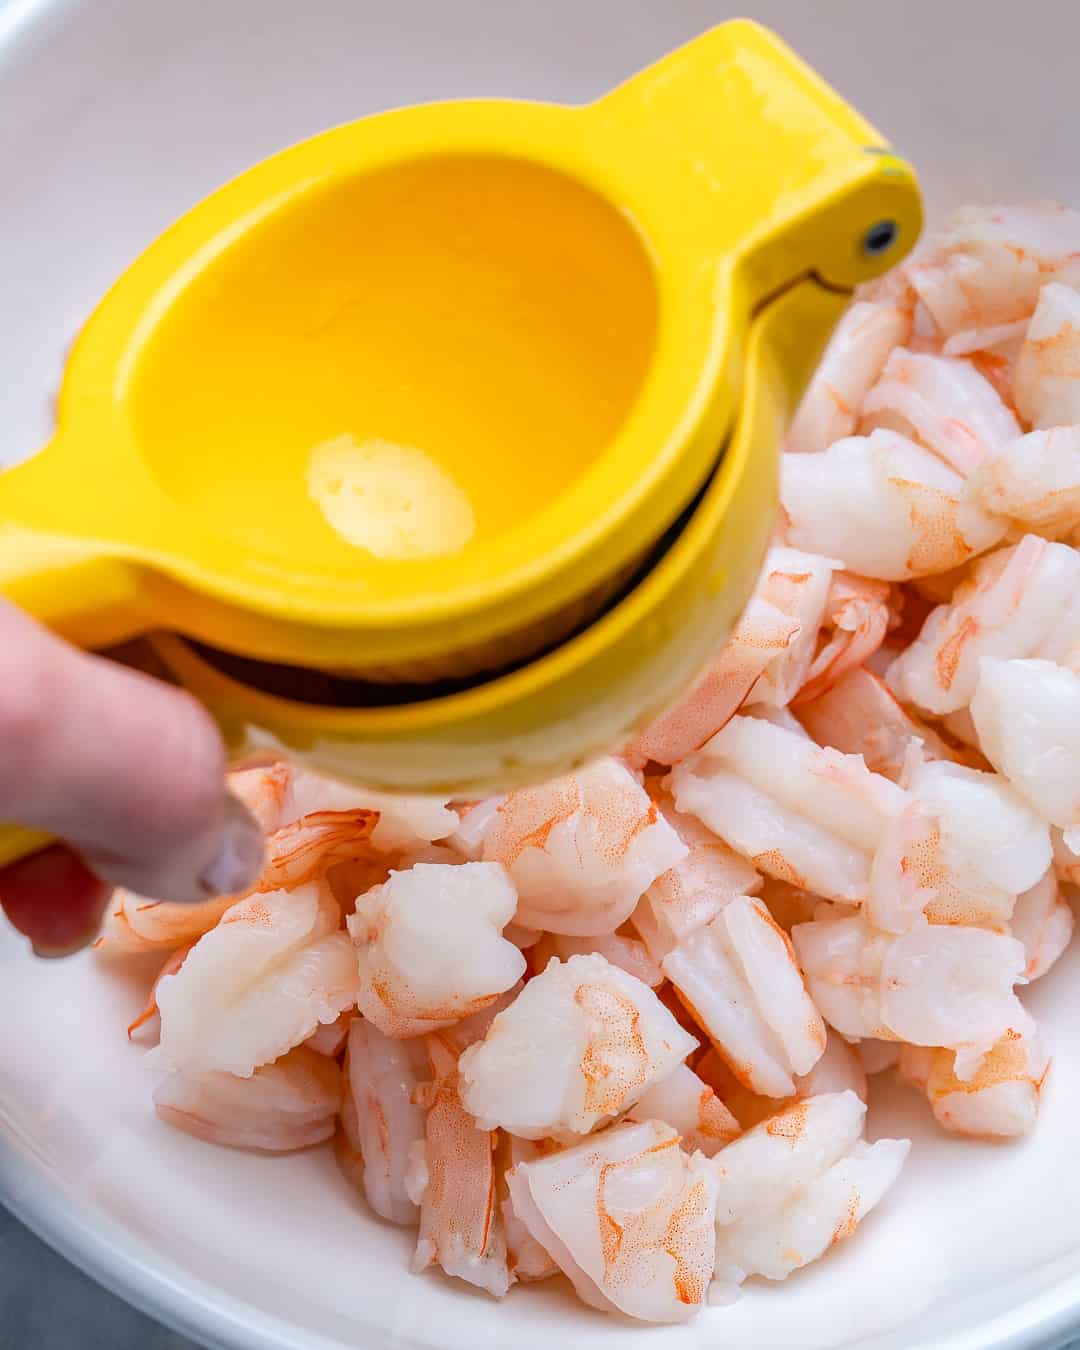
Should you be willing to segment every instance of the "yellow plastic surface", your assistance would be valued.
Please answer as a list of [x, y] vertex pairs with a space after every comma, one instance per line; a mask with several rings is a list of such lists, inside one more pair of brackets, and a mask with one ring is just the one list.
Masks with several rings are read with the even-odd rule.
[[731, 630], [757, 577], [772, 528], [777, 492], [777, 443], [847, 297], [807, 279], [788, 290], [762, 311], [748, 333], [746, 394], [738, 422], [720, 466], [680, 535], [637, 587], [584, 633], [518, 671], [452, 696], [394, 708], [319, 709], [256, 692], [214, 669], [172, 634], [152, 638], [163, 664], [212, 710], [237, 756], [268, 749], [282, 750], [329, 773], [392, 790], [480, 794], [561, 772], [615, 747], [673, 702]]
[[[913, 175], [876, 132], [768, 31], [742, 20], [715, 28], [588, 107], [483, 100], [402, 109], [334, 129], [266, 160], [198, 205], [145, 252], [106, 296], [74, 347], [62, 389], [56, 438], [40, 455], [0, 477], [0, 591], [75, 642], [99, 647], [163, 628], [245, 657], [390, 677], [494, 668], [563, 628], [651, 547], [698, 493], [750, 397], [763, 344], [747, 345], [754, 313], [778, 314], [811, 276], [840, 293], [892, 266], [917, 238], [921, 209]], [[359, 714], [262, 708], [258, 715], [294, 747], [333, 745], [333, 768], [395, 784], [487, 782], [524, 764], [556, 768], [668, 700], [745, 601], [767, 528], [779, 418], [760, 406], [790, 408], [812, 362], [783, 361], [755, 415], [771, 428], [754, 455], [728, 456], [708, 498], [733, 517], [713, 520], [712, 564], [686, 568], [702, 592], [630, 636], [609, 615], [563, 648], [512, 675], [452, 698]], [[174, 662], [234, 733], [249, 715], [193, 666]], [[816, 356], [841, 301], [832, 298], [793, 336]], [[881, 257], [862, 251], [866, 230], [883, 218], [897, 222], [898, 243]], [[704, 635], [673, 632], [705, 607], [721, 614]], [[704, 506], [663, 566], [683, 557]], [[378, 459], [377, 492], [365, 470]]]

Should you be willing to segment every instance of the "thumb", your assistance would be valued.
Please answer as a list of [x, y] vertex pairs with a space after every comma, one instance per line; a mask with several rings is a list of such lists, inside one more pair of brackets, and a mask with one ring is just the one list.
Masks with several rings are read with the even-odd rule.
[[263, 835], [249, 811], [225, 789], [225, 751], [214, 721], [190, 695], [123, 666], [73, 649], [15, 609], [0, 603], [0, 818], [54, 833], [70, 843], [102, 879], [156, 899], [191, 902], [244, 890], [258, 876], [263, 854]]

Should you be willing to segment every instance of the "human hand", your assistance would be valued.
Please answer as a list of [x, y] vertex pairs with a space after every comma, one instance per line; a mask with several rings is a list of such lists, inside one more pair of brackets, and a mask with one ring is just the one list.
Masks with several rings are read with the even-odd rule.
[[113, 884], [155, 898], [191, 903], [244, 890], [257, 876], [263, 855], [263, 834], [245, 807], [225, 789], [225, 751], [213, 719], [190, 695], [105, 659], [78, 651], [0, 600], [0, 819], [46, 831], [67, 842], [0, 870], [0, 901], [14, 925], [27, 934], [40, 954], [61, 954], [85, 944], [95, 933]]

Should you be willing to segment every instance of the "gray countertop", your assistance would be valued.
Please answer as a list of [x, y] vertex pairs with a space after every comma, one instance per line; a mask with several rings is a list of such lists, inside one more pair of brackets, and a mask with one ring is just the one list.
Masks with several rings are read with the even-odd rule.
[[0, 1206], [0, 1350], [197, 1350], [196, 1344], [185, 1337], [166, 1330], [103, 1289], [38, 1240], [20, 1223]]

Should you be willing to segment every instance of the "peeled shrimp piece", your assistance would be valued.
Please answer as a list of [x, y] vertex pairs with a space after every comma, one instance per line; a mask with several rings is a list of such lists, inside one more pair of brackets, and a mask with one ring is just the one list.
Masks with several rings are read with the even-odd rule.
[[763, 901], [745, 896], [732, 900], [709, 925], [690, 934], [663, 962], [663, 970], [739, 1079], [754, 1093], [772, 1097], [786, 1097], [795, 1091], [793, 1075], [808, 1073], [825, 1049], [825, 1026], [807, 993], [787, 935], [773, 921]]
[[823, 902], [821, 897], [812, 892], [770, 877], [765, 879], [760, 894], [774, 920], [787, 934], [795, 924], [810, 921], [818, 908]]
[[357, 898], [355, 912], [346, 919], [359, 967], [359, 1011], [386, 1035], [397, 1037], [417, 1036], [452, 1023], [486, 1006], [520, 979], [527, 965], [520, 950], [502, 937], [502, 930], [513, 916], [518, 897], [503, 866], [489, 863], [419, 864], [404, 872], [393, 872], [388, 881]]
[[854, 431], [862, 401], [879, 376], [891, 349], [907, 341], [912, 321], [910, 309], [899, 305], [861, 300], [853, 304], [840, 319], [796, 413], [784, 443], [785, 450], [794, 453], [819, 453]]
[[347, 1057], [347, 1090], [351, 1107], [348, 1132], [363, 1161], [361, 1184], [369, 1204], [378, 1215], [394, 1223], [406, 1225], [418, 1223], [419, 1213], [408, 1194], [405, 1182], [412, 1146], [425, 1138], [425, 1112], [412, 1102], [421, 1084], [431, 1081], [427, 1052], [422, 1042], [391, 1039], [360, 1017], [353, 1017], [349, 1026]]
[[939, 1049], [926, 1051], [923, 1058], [904, 1057], [901, 1063], [901, 1075], [925, 1094], [939, 1123], [949, 1132], [976, 1138], [1014, 1138], [1030, 1133], [1036, 1121], [1041, 1091], [1050, 1062], [1036, 1032], [1021, 1036], [1007, 1034], [984, 1055], [974, 1073], [964, 1078], [956, 1076], [954, 1051]]
[[779, 708], [786, 707], [805, 681], [816, 652], [818, 632], [824, 620], [832, 575], [837, 565], [832, 559], [784, 546], [774, 546], [768, 553], [757, 584], [756, 596], [799, 625], [798, 630], [765, 667], [746, 696], [745, 702]]
[[495, 822], [500, 807], [505, 800], [505, 796], [495, 796], [476, 802], [458, 805], [459, 825], [447, 840], [450, 847], [462, 857], [469, 861], [478, 861], [482, 859], [484, 842], [487, 833]]
[[628, 1112], [629, 1119], [640, 1122], [659, 1121], [676, 1129], [681, 1137], [682, 1147], [689, 1152], [699, 1151], [709, 1158], [741, 1133], [741, 1125], [708, 1084], [684, 1063], [662, 1080], [651, 1087]]
[[339, 931], [340, 912], [325, 883], [314, 883], [293, 891], [255, 895], [234, 904], [216, 928], [199, 940], [188, 954], [180, 971], [160, 981], [156, 994], [161, 1020], [160, 1045], [150, 1053], [158, 1064], [192, 1073], [219, 1071], [245, 1076], [307, 1039], [320, 1024], [335, 1022], [341, 1012], [355, 1005], [359, 991], [355, 952], [347, 935]]
[[754, 1274], [778, 1281], [823, 1255], [835, 1243], [851, 1236], [859, 1223], [893, 1184], [909, 1151], [910, 1141], [883, 1139], [870, 1146], [861, 1140], [866, 1107], [852, 1091], [819, 1095], [796, 1103], [747, 1132], [711, 1160], [718, 1181], [716, 1278], [724, 1284], [738, 1285]]
[[460, 1063], [464, 1104], [484, 1129], [502, 1128], [523, 1138], [568, 1140], [626, 1112], [654, 1083], [669, 1075], [698, 1042], [682, 1028], [650, 988], [597, 954], [551, 961], [544, 971], [528, 982], [514, 1003], [495, 1018], [483, 1040], [463, 1052]]
[[698, 1062], [697, 1071], [714, 1089], [718, 1097], [730, 1111], [743, 1129], [748, 1129], [785, 1110], [795, 1102], [827, 1093], [836, 1093], [851, 1090], [863, 1101], [867, 1102], [868, 1090], [866, 1073], [855, 1051], [834, 1031], [827, 1036], [826, 1049], [808, 1073], [794, 1078], [795, 1093], [785, 1098], [772, 1098], [753, 1093], [738, 1080], [716, 1050], [712, 1050]]
[[541, 1244], [517, 1216], [509, 1190], [507, 1175], [521, 1163], [531, 1163], [547, 1155], [551, 1151], [536, 1142], [503, 1134], [500, 1142], [503, 1154], [499, 1164], [505, 1164], [499, 1187], [499, 1206], [506, 1241], [509, 1272], [514, 1280], [524, 1283], [537, 1282], [559, 1274], [559, 1267]]
[[798, 705], [798, 718], [817, 743], [851, 755], [861, 755], [868, 769], [895, 782], [900, 781], [914, 743], [920, 742], [920, 752], [925, 758], [955, 760], [958, 754], [930, 728], [914, 720], [899, 703], [882, 679], [866, 668], [858, 668], [847, 673], [834, 685], [812, 700]]
[[865, 432], [885, 427], [925, 446], [965, 479], [987, 455], [1017, 437], [1022, 431], [1017, 419], [990, 382], [969, 361], [896, 348], [890, 356], [879, 380], [863, 401], [860, 429]]
[[950, 603], [934, 608], [917, 638], [890, 667], [885, 680], [899, 699], [939, 716], [965, 708], [972, 700], [982, 658], [1043, 656], [1057, 660], [1080, 636], [1080, 553], [1066, 545], [1026, 535], [1016, 546], [999, 550], [978, 561], [970, 578], [958, 587]]
[[623, 754], [630, 766], [640, 766], [651, 760], [669, 766], [699, 747], [727, 722], [740, 707], [764, 669], [782, 653], [802, 630], [799, 621], [757, 595], [752, 597], [736, 627], [700, 682], [682, 702], [647, 728], [625, 748]]
[[544, 934], [530, 949], [530, 967], [541, 972], [553, 957], [567, 960], [576, 955], [599, 954], [613, 965], [619, 967], [651, 988], [657, 988], [665, 980], [659, 965], [652, 957], [644, 941], [621, 932], [592, 938], [569, 937], [556, 934]]
[[655, 1323], [686, 1321], [702, 1306], [714, 1265], [716, 1183], [712, 1164], [700, 1154], [689, 1157], [680, 1149], [678, 1132], [659, 1122], [620, 1125], [571, 1149], [517, 1166], [507, 1177], [516, 1214], [572, 1281], [580, 1297], [593, 1307]]
[[791, 937], [813, 1001], [829, 1025], [849, 1039], [899, 1040], [916, 1045], [952, 1048], [981, 1055], [1010, 1030], [1024, 1035], [1033, 1025], [1012, 989], [1022, 979], [1027, 957], [1022, 944], [1010, 936], [976, 927], [931, 925], [918, 917], [909, 931], [899, 936], [884, 935], [861, 916], [821, 919], [795, 927]]
[[869, 922], [887, 932], [903, 932], [920, 912], [936, 923], [1003, 923], [1010, 918], [1017, 896], [1037, 883], [1049, 867], [1052, 855], [1048, 827], [1002, 776], [944, 762], [921, 763], [909, 774], [908, 785], [914, 804], [892, 821], [875, 857], [871, 872], [871, 892], [865, 911]]
[[1080, 424], [1080, 292], [1071, 286], [1050, 282], [1042, 288], [1034, 314], [1028, 327], [1015, 371], [1013, 387], [1017, 408], [1033, 428], [1049, 428]]
[[951, 569], [999, 542], [1006, 532], [1006, 521], [990, 516], [964, 494], [964, 478], [932, 453], [896, 431], [876, 429], [868, 436], [854, 436], [837, 442], [817, 457], [783, 456], [781, 475], [781, 502], [789, 523], [788, 537], [794, 545], [839, 559], [850, 570], [868, 577], [898, 581]]
[[1062, 896], [1055, 871], [1051, 867], [1040, 881], [1018, 897], [1009, 924], [1010, 934], [1024, 945], [1027, 958], [1024, 974], [1028, 982], [1039, 978], [1052, 967], [1067, 947], [1072, 936], [1074, 925], [1073, 910]]
[[669, 806], [663, 812], [689, 850], [687, 856], [655, 880], [643, 896], [632, 916], [633, 926], [641, 935], [653, 960], [658, 963], [688, 934], [708, 923], [736, 896], [756, 893], [762, 887], [762, 878], [750, 863], [693, 816], [681, 814]]
[[613, 932], [628, 918], [641, 895], [658, 876], [683, 859], [688, 851], [629, 769], [619, 761], [608, 757], [579, 772], [538, 787], [514, 791], [500, 803], [484, 835], [483, 859], [504, 865], [518, 891], [517, 922], [527, 927], [573, 936], [590, 936]]
[[502, 1298], [510, 1284], [505, 1235], [498, 1206], [494, 1134], [478, 1126], [463, 1105], [456, 1056], [436, 1034], [426, 1040], [433, 1081], [424, 1103], [427, 1107], [424, 1141], [413, 1146], [407, 1183], [411, 1200], [420, 1206], [420, 1230], [412, 1264], [415, 1273], [438, 1263], [444, 1271]]
[[834, 900], [857, 904], [867, 895], [871, 855], [879, 842], [887, 820], [902, 810], [908, 797], [896, 784], [868, 771], [860, 758], [816, 746], [810, 739], [756, 718], [737, 716], [699, 752], [677, 765], [670, 778], [677, 809], [695, 815], [766, 874]]
[[267, 765], [235, 770], [226, 775], [226, 786], [246, 805], [265, 833], [269, 833], [285, 822], [282, 815], [293, 770], [285, 761], [278, 761]]
[[1080, 215], [1050, 201], [1023, 205], [966, 207], [954, 213], [943, 236], [902, 269], [952, 350], [958, 352], [994, 345], [1023, 329], [1035, 308], [1043, 283], [1056, 273], [1068, 273], [1080, 256]]
[[224, 913], [236, 903], [236, 896], [224, 896], [191, 905], [151, 900], [118, 887], [113, 893], [102, 922], [101, 934], [93, 947], [103, 958], [156, 951], [163, 953], [192, 944], [215, 927]]
[[310, 770], [293, 767], [283, 807], [282, 824], [316, 812], [366, 809], [377, 813], [377, 822], [371, 831], [371, 844], [377, 851], [393, 853], [413, 851], [428, 843], [446, 839], [459, 827], [459, 814], [448, 806], [448, 797], [383, 793], [323, 776]]
[[1080, 525], [1080, 426], [1056, 426], [1046, 430], [1034, 431], [1015, 440], [987, 458], [968, 482], [968, 491], [984, 510], [1007, 518], [1019, 526], [1049, 539], [1067, 538], [1074, 535]]
[[1043, 818], [1062, 830], [1066, 844], [1075, 851], [1080, 849], [1080, 675], [1053, 662], [1035, 659], [1000, 660], [988, 657], [982, 661], [971, 710], [984, 754]]
[[[806, 680], [792, 701], [793, 706], [800, 705], [817, 697], [830, 688], [847, 673], [869, 660], [882, 644], [892, 621], [891, 597], [893, 588], [884, 582], [844, 571], [834, 572], [829, 591], [823, 633], [829, 634], [808, 670]], [[793, 730], [802, 728], [789, 709], [776, 710], [791, 719]]]
[[350, 1024], [353, 1019], [353, 1010], [345, 1010], [335, 1022], [319, 1026], [304, 1043], [305, 1047], [325, 1056], [336, 1057], [346, 1046]]
[[[217, 896], [193, 905], [157, 901], [117, 888], [104, 917], [101, 935], [94, 948], [107, 956], [158, 950], [164, 951], [190, 945], [212, 929], [237, 899], [233, 896]], [[231, 771], [226, 776], [226, 785], [246, 806], [267, 834], [278, 828], [291, 770], [287, 764], [279, 762], [270, 765]]]
[[274, 831], [266, 841], [266, 860], [262, 874], [252, 889], [256, 893], [278, 890], [290, 890], [323, 877], [331, 867], [371, 859], [374, 852], [372, 835], [379, 822], [379, 815], [368, 807], [346, 810], [318, 810], [304, 815]]
[[127, 1028], [127, 1034], [130, 1041], [136, 1031], [158, 1015], [156, 993], [161, 980], [177, 972], [182, 966], [191, 947], [184, 947], [173, 952], [167, 957], [155, 978], [145, 1004], [140, 1012]]
[[336, 1063], [300, 1045], [272, 1063], [263, 1064], [247, 1078], [224, 1072], [189, 1073], [176, 1071], [167, 1075], [154, 1092], [155, 1110], [163, 1121], [214, 1144], [270, 1152], [286, 1152], [313, 1146], [332, 1137], [341, 1100], [341, 1074]]

